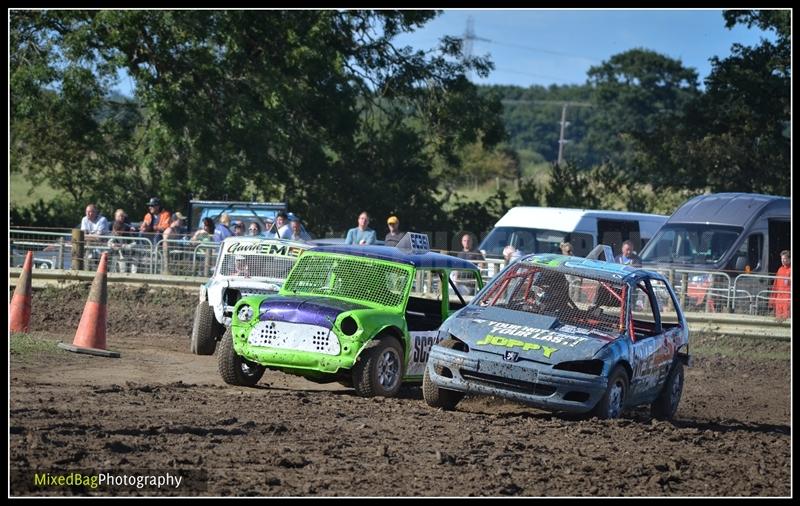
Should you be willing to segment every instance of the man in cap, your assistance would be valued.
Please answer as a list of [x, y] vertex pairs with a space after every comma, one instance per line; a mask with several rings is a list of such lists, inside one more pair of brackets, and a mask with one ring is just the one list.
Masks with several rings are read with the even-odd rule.
[[170, 221], [170, 225], [164, 232], [164, 240], [179, 238], [182, 235], [187, 233], [188, 231], [186, 227], [186, 216], [180, 212], [176, 212], [172, 214]]
[[147, 202], [148, 211], [145, 215], [140, 226], [140, 233], [156, 234], [153, 238], [154, 242], [160, 239], [160, 234], [170, 227], [171, 223], [171, 213], [167, 210], [162, 208], [159, 198], [153, 197]]
[[384, 242], [386, 246], [396, 246], [400, 240], [405, 234], [405, 232], [399, 232], [399, 220], [396, 216], [392, 215], [387, 220], [387, 225], [389, 229], [389, 233], [387, 233], [385, 237]]

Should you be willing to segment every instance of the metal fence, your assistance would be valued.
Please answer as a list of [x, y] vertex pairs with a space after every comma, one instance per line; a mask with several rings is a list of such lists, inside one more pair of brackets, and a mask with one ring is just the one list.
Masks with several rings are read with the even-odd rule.
[[[81, 231], [47, 230], [11, 228], [9, 233], [10, 267], [21, 267], [27, 251], [33, 251], [34, 269], [96, 270], [101, 253], [109, 252], [109, 272], [206, 277], [211, 275], [219, 253], [219, 243], [178, 240], [165, 240], [150, 236], [113, 236], [85, 237]], [[674, 269], [655, 269], [669, 279], [685, 312], [704, 313], [733, 313], [766, 316], [775, 316], [774, 300], [791, 298], [791, 288], [774, 290], [776, 275], [740, 274], [736, 276], [723, 272]], [[472, 262], [478, 267], [485, 282], [489, 281], [506, 266], [506, 260], [489, 258]], [[415, 287], [419, 291], [435, 291], [438, 280], [430, 278], [416, 280]], [[457, 256], [455, 251], [440, 251], [445, 254]]]

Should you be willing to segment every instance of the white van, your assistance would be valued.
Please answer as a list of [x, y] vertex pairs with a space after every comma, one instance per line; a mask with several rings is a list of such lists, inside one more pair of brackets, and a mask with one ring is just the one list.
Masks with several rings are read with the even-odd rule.
[[501, 257], [504, 246], [513, 245], [524, 254], [533, 253], [560, 253], [559, 245], [566, 240], [572, 244], [574, 255], [585, 256], [598, 244], [605, 244], [611, 246], [615, 254], [619, 253], [623, 241], [630, 240], [634, 243], [634, 250], [638, 252], [667, 220], [667, 216], [642, 213], [564, 208], [536, 207], [523, 207], [511, 208], [496, 224], [480, 245], [479, 248], [486, 258]]

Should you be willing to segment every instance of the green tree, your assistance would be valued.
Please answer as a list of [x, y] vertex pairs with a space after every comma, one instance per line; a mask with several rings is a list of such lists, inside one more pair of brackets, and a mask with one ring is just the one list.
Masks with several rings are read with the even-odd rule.
[[[343, 212], [312, 213], [311, 208], [342, 202], [351, 212], [399, 178], [399, 172], [421, 185], [414, 196], [422, 210], [435, 204], [436, 177], [429, 177], [434, 157], [453, 159], [455, 150], [480, 138], [489, 146], [503, 138], [500, 103], [480, 97], [463, 74], [471, 70], [485, 76], [492, 64], [483, 58], [461, 59], [461, 40], [447, 37], [429, 52], [397, 46], [393, 41], [398, 34], [414, 30], [438, 14], [432, 11], [112, 11], [12, 11], [10, 20], [11, 66], [12, 166], [41, 176], [76, 200], [98, 200], [107, 192], [106, 202], [137, 202], [156, 194], [172, 208], [180, 207], [189, 197], [285, 199], [317, 221], [310, 224], [317, 233], [340, 227]], [[110, 107], [109, 93], [123, 68], [135, 84], [135, 101], [123, 104], [130, 109], [126, 114], [101, 114]], [[401, 139], [421, 153], [406, 150], [376, 155], [375, 148], [399, 149]], [[379, 160], [399, 162], [376, 169]], [[397, 208], [388, 201], [374, 210]], [[402, 165], [400, 155], [413, 155]]]
[[790, 121], [791, 47], [789, 38], [790, 14], [788, 10], [770, 11], [726, 11], [724, 15], [728, 29], [738, 22], [774, 31], [776, 38], [774, 42], [764, 39], [753, 48], [734, 43], [730, 56], [724, 59], [713, 56], [711, 73], [706, 80], [706, 92], [687, 104], [675, 118], [659, 123], [651, 141], [640, 146], [639, 161], [659, 186], [685, 188], [695, 191], [737, 191], [789, 195], [791, 141], [786, 132]]
[[638, 145], [651, 143], [659, 125], [669, 123], [684, 106], [698, 95], [696, 70], [685, 68], [680, 61], [646, 49], [633, 49], [613, 56], [606, 62], [598, 66], [591, 67], [587, 75], [594, 92], [595, 113], [591, 116], [586, 142], [607, 163], [611, 163], [623, 170], [633, 172], [639, 179], [648, 177], [646, 171], [642, 170], [635, 155]]

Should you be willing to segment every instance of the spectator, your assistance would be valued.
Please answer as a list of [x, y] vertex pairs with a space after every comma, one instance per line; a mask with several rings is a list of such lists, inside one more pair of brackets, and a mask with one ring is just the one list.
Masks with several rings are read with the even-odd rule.
[[399, 219], [395, 216], [390, 216], [387, 221], [387, 225], [389, 229], [389, 233], [387, 233], [385, 237], [384, 242], [386, 246], [396, 246], [405, 233], [399, 231]]
[[630, 265], [634, 267], [642, 267], [642, 262], [640, 257], [637, 256], [633, 250], [633, 244], [631, 240], [627, 240], [622, 243], [621, 250], [621, 254], [615, 257], [615, 263], [619, 263], [625, 265]]
[[209, 217], [203, 218], [203, 227], [195, 232], [191, 239], [192, 241], [197, 242], [205, 242], [214, 241], [215, 229], [215, 224], [213, 219]]
[[245, 234], [245, 230], [244, 223], [240, 221], [237, 221], [234, 225], [233, 231], [233, 235], [236, 236], [244, 236]]
[[784, 320], [791, 317], [791, 257], [790, 250], [783, 250], [780, 254], [782, 266], [777, 270], [776, 277], [773, 283], [769, 300], [768, 306], [775, 309], [775, 317], [780, 320]]
[[518, 260], [521, 256], [521, 252], [512, 245], [507, 245], [503, 251], [503, 255], [508, 265]]
[[108, 246], [115, 263], [116, 271], [121, 272], [128, 272], [137, 273], [137, 266], [135, 260], [136, 254], [135, 241], [123, 239], [130, 232], [130, 228], [124, 221], [116, 219], [117, 217], [115, 212], [115, 220], [112, 225], [111, 237], [108, 241]]
[[290, 228], [288, 236], [281, 236], [284, 238], [296, 241], [306, 241], [311, 240], [307, 233], [304, 232], [302, 226], [300, 219], [295, 216], [290, 222]]
[[107, 219], [98, 213], [96, 206], [93, 204], [88, 204], [85, 210], [85, 216], [81, 219], [80, 229], [86, 233], [87, 237], [95, 238], [101, 235], [108, 235], [109, 231], [109, 225]]
[[164, 232], [164, 240], [175, 240], [180, 238], [187, 233], [187, 229], [185, 225], [186, 220], [186, 216], [179, 212], [177, 212], [172, 214], [170, 221], [170, 225]]
[[234, 234], [233, 233], [230, 228], [231, 222], [230, 216], [224, 211], [219, 218], [219, 223], [215, 227], [214, 234], [213, 232], [215, 242], [222, 242], [225, 238], [230, 237]]
[[170, 226], [171, 214], [168, 210], [162, 208], [159, 198], [153, 197], [148, 202], [148, 212], [146, 213], [140, 226], [140, 232], [144, 234], [155, 234], [153, 238], [154, 243], [161, 239], [160, 235]]
[[[461, 271], [452, 271], [451, 278], [457, 285], [459, 292], [463, 295], [474, 295], [477, 290], [476, 282], [472, 273]], [[485, 259], [482, 254], [474, 249], [474, 242], [471, 233], [462, 233], [461, 238], [462, 251], [457, 252], [457, 257], [470, 261], [481, 261]]]
[[364, 210], [358, 217], [358, 226], [348, 230], [346, 237], [345, 244], [370, 245], [375, 243], [376, 239], [375, 231], [368, 227], [369, 221], [369, 214]]
[[136, 230], [129, 222], [127, 213], [121, 208], [115, 211], [114, 216], [114, 221], [111, 227], [113, 236], [113, 225], [119, 223], [122, 231], [121, 234], [124, 235], [128, 235], [136, 231]]
[[472, 235], [467, 232], [462, 235], [461, 240], [462, 250], [458, 252], [457, 256], [460, 258], [472, 261], [479, 260], [484, 260], [483, 255], [478, 251], [474, 249], [474, 241]]
[[281, 211], [277, 213], [274, 223], [268, 230], [268, 237], [273, 238], [279, 238], [287, 236], [289, 234], [288, 230], [288, 217], [287, 212]]
[[561, 242], [560, 245], [561, 254], [563, 255], [572, 256], [574, 255], [572, 246], [570, 242]]
[[247, 235], [250, 236], [259, 236], [261, 233], [261, 228], [260, 224], [256, 221], [254, 221], [249, 224], [248, 229]]

